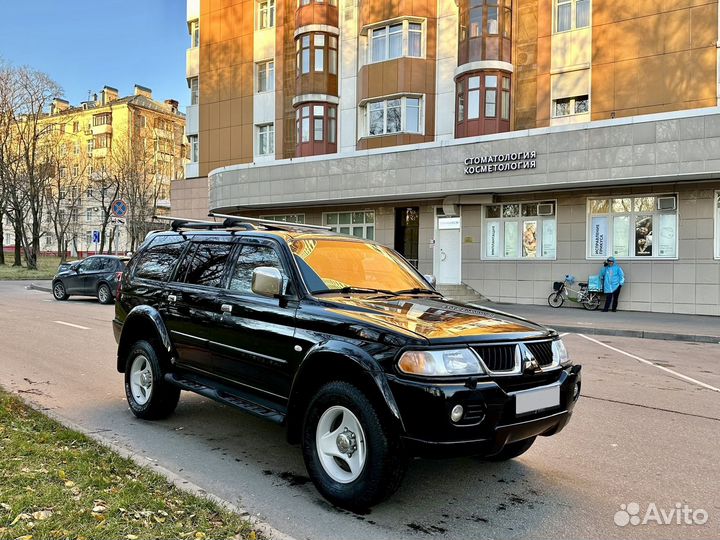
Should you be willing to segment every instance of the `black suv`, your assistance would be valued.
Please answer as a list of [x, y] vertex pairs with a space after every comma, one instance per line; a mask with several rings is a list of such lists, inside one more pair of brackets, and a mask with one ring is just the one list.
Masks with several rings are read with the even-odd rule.
[[288, 441], [301, 444], [308, 472], [318, 490], [331, 502], [352, 509], [366, 508], [392, 494], [400, 484], [409, 456], [479, 455], [490, 460], [508, 460], [528, 451], [537, 436], [553, 436], [567, 425], [580, 392], [580, 366], [572, 364], [558, 333], [511, 315], [446, 299], [399, 254], [377, 243], [301, 225], [228, 218], [222, 225], [174, 221], [173, 231], [154, 234], [134, 255], [123, 275], [113, 325], [118, 347], [117, 370], [125, 375], [125, 390], [131, 410], [140, 419], [160, 419], [174, 412], [181, 390], [191, 391], [286, 426]]
[[130, 258], [125, 257], [106, 255], [90, 256], [82, 261], [76, 261], [60, 266], [52, 282], [52, 290], [54, 298], [61, 301], [66, 300], [72, 295], [95, 296], [101, 304], [108, 304], [114, 302], [120, 275], [125, 270], [125, 264]]

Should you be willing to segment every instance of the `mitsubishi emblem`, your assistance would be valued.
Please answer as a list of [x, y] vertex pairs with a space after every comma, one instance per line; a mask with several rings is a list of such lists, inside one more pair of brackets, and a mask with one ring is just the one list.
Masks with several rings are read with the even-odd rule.
[[516, 365], [520, 365], [522, 372], [530, 374], [540, 372], [541, 368], [537, 360], [527, 346], [523, 344], [518, 344], [515, 349]]

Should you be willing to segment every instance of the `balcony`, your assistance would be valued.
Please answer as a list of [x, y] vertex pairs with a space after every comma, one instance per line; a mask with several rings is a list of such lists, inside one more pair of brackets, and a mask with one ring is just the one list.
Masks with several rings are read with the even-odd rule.
[[200, 15], [200, 0], [188, 0], [187, 5], [186, 20], [191, 21], [199, 19]]
[[94, 148], [92, 152], [92, 157], [95, 158], [103, 158], [107, 157], [108, 153], [108, 148]]
[[199, 74], [199, 47], [195, 47], [187, 49], [186, 54], [186, 78], [197, 77]]
[[101, 124], [92, 126], [91, 131], [92, 135], [112, 134], [113, 130], [111, 124]]

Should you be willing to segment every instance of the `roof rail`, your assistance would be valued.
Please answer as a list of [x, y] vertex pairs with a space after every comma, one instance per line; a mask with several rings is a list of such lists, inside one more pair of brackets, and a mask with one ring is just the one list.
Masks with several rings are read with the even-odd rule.
[[332, 230], [331, 227], [319, 225], [314, 225], [299, 223], [279, 221], [259, 218], [253, 218], [245, 216], [238, 216], [211, 212], [207, 215], [210, 217], [224, 218], [226, 223], [248, 223], [261, 225], [283, 230], [323, 230], [327, 231]]
[[173, 231], [176, 231], [181, 228], [211, 229], [224, 227], [223, 223], [215, 221], [203, 220], [171, 216], [164, 216], [154, 215], [151, 219], [161, 221], [170, 221], [170, 226]]

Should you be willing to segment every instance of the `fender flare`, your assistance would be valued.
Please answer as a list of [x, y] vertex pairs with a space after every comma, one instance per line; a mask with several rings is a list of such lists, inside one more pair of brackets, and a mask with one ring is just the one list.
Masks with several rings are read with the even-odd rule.
[[159, 312], [153, 307], [146, 305], [140, 305], [132, 309], [123, 323], [118, 347], [117, 360], [117, 370], [122, 373], [125, 369], [124, 362], [126, 353], [131, 344], [135, 342], [138, 336], [144, 336], [153, 335], [161, 345], [168, 358], [172, 359], [175, 355], [169, 332]]

